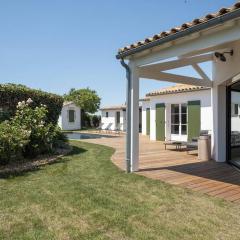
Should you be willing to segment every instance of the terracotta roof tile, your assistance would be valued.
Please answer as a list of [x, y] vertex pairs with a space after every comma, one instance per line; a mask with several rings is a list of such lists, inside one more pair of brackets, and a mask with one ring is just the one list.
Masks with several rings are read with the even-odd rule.
[[146, 97], [156, 96], [161, 95], [171, 94], [175, 93], [186, 92], [195, 91], [211, 89], [207, 87], [197, 86], [190, 85], [184, 84], [177, 84], [177, 85], [164, 88], [162, 88], [158, 90], [151, 92], [147, 94], [146, 93]]
[[181, 26], [172, 28], [170, 31], [164, 31], [151, 37], [145, 39], [136, 43], [130, 45], [126, 47], [120, 48], [118, 52], [120, 54], [125, 52], [139, 47], [143, 45], [146, 45], [160, 39], [176, 33], [182, 31], [186, 30], [186, 29], [191, 27], [208, 21], [215, 18], [234, 11], [238, 9], [240, 9], [240, 1], [239, 1], [232, 6], [228, 8], [221, 8], [218, 12], [214, 13], [210, 13], [205, 16], [201, 18], [197, 18], [195, 19], [191, 22], [183, 23]]

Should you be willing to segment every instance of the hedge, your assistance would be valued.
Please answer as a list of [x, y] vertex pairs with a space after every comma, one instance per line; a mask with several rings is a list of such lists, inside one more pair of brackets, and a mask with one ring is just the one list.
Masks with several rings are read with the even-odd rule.
[[49, 93], [34, 89], [29, 88], [23, 85], [9, 84], [0, 84], [0, 108], [2, 108], [1, 120], [4, 120], [12, 116], [14, 116], [18, 102], [25, 100], [26, 101], [30, 97], [33, 101], [33, 107], [39, 106], [39, 105], [43, 104], [47, 106], [48, 113], [47, 116], [47, 122], [51, 122], [54, 124], [56, 124], [60, 115], [63, 104], [63, 99], [61, 96], [54, 94]]

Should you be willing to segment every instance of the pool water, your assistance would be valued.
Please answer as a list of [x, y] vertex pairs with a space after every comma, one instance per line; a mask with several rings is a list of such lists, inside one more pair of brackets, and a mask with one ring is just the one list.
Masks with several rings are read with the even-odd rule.
[[65, 135], [66, 135], [68, 139], [72, 140], [85, 139], [96, 139], [110, 137], [110, 136], [103, 135], [99, 134], [95, 134], [81, 133], [67, 132], [69, 133], [65, 133]]

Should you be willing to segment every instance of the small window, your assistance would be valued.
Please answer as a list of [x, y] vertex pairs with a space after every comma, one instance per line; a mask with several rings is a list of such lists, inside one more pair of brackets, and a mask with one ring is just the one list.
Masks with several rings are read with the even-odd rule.
[[238, 104], [234, 104], [234, 114], [237, 115], [238, 115], [239, 111], [238, 108]]
[[68, 110], [68, 113], [69, 123], [74, 123], [75, 121], [75, 110]]
[[108, 118], [109, 114], [110, 113], [106, 112], [106, 118]]

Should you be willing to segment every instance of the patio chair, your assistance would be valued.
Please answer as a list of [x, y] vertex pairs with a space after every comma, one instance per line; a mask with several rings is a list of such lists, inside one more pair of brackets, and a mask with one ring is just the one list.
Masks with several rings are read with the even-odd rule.
[[112, 128], [111, 130], [113, 124], [111, 123], [109, 123], [105, 129], [104, 129], [107, 134], [111, 133], [112, 132]]
[[189, 154], [190, 151], [198, 150], [198, 141], [197, 141], [193, 139], [193, 141], [187, 142], [186, 145], [187, 153]]
[[[192, 140], [187, 142], [186, 144], [187, 152], [188, 154], [191, 151], [198, 150], [198, 141], [199, 137], [194, 137], [193, 139], [192, 137]], [[200, 134], [199, 136], [210, 136], [211, 138], [211, 135], [210, 135], [208, 130], [202, 130], [201, 129]]]

